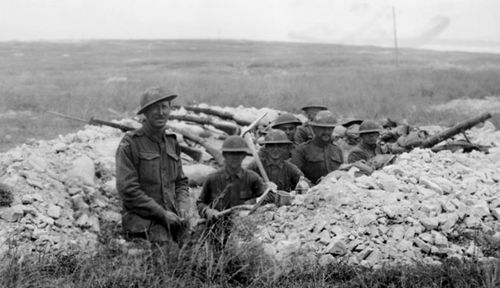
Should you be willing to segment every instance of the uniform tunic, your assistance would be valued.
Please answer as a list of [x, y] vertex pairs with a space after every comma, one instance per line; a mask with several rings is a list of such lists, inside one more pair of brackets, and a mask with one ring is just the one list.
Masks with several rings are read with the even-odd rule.
[[122, 139], [116, 153], [116, 184], [122, 203], [122, 224], [125, 232], [133, 234], [140, 233], [146, 233], [151, 241], [166, 241], [172, 236], [160, 222], [165, 211], [170, 211], [180, 216], [189, 209], [189, 198], [188, 181], [183, 172], [180, 156], [180, 148], [175, 135], [155, 132], [145, 123], [141, 129], [127, 133]]
[[304, 173], [305, 177], [312, 181], [312, 183], [316, 183], [320, 177], [324, 176], [333, 171], [338, 169], [343, 162], [343, 155], [341, 149], [336, 145], [330, 142], [325, 144], [318, 138], [313, 138], [313, 140], [301, 144], [295, 149], [290, 162], [294, 164]]
[[[265, 160], [263, 157], [262, 163], [269, 179], [269, 180], [277, 185], [277, 189], [288, 192], [294, 190], [301, 177], [303, 177], [303, 174], [298, 167], [291, 163], [287, 161], [283, 161], [279, 164], [275, 164]], [[261, 175], [259, 169], [255, 161], [252, 161], [247, 168], [248, 169], [253, 171]]]
[[239, 205], [247, 203], [255, 203], [255, 198], [263, 194], [267, 187], [263, 180], [254, 172], [246, 169], [241, 169], [238, 173], [231, 175], [223, 168], [209, 175], [203, 186], [202, 190], [196, 204], [200, 216], [206, 218], [205, 208], [211, 208], [220, 211]]
[[362, 160], [366, 160], [366, 161], [374, 157], [376, 154], [375, 150], [369, 147], [364, 145], [360, 142], [355, 148], [351, 150], [348, 156], [347, 163], [353, 163]]

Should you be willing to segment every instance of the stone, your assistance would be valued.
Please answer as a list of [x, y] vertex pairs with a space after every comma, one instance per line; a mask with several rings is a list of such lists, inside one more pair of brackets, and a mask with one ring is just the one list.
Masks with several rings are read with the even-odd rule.
[[363, 227], [375, 222], [377, 218], [377, 217], [374, 213], [370, 212], [364, 212], [366, 213], [356, 214], [354, 217], [354, 222], [355, 224]]
[[395, 176], [391, 175], [383, 174], [378, 174], [378, 180], [377, 178], [380, 188], [382, 189], [389, 192], [396, 192], [398, 189], [398, 183], [399, 183]]
[[437, 228], [439, 225], [439, 221], [437, 217], [425, 217], [420, 219], [420, 223], [428, 230], [432, 230]]
[[331, 254], [323, 254], [325, 255], [321, 255], [318, 261], [318, 263], [321, 267], [325, 267], [333, 263], [334, 263], [335, 259]]
[[61, 207], [60, 207], [56, 205], [49, 205], [47, 212], [47, 215], [54, 219], [58, 219], [60, 217], [61, 213]]
[[413, 240], [415, 245], [420, 248], [423, 252], [428, 253], [430, 253], [431, 249], [431, 245], [425, 242], [419, 238], [416, 238]]
[[83, 228], [87, 228], [91, 226], [91, 223], [88, 215], [84, 213], [78, 217], [77, 222], [76, 220], [76, 225]]
[[403, 225], [394, 225], [392, 229], [392, 238], [397, 239], [395, 240], [400, 240], [404, 238], [405, 228]]
[[91, 186], [95, 184], [95, 168], [93, 160], [87, 156], [83, 155], [72, 161], [72, 168], [68, 172], [68, 176], [71, 178], [80, 180], [83, 184], [87, 185], [91, 185]]
[[15, 205], [11, 207], [0, 207], [0, 218], [3, 219], [8, 222], [17, 222], [23, 218], [24, 214], [24, 210], [23, 205]]
[[31, 195], [27, 194], [23, 195], [22, 195], [21, 199], [21, 203], [25, 205], [30, 204], [32, 204], [35, 200]]
[[498, 220], [500, 220], [500, 207], [498, 208], [496, 208], [492, 209], [491, 214]]
[[458, 214], [456, 213], [448, 213], [440, 216], [440, 230], [446, 233], [450, 232], [457, 223], [459, 219]]
[[431, 233], [433, 237], [433, 245], [437, 246], [438, 247], [444, 247], [448, 246], [448, 241], [446, 237], [444, 235], [437, 231], [431, 231]]
[[419, 180], [422, 185], [423, 183], [424, 187], [428, 188], [441, 195], [443, 194], [443, 191], [440, 186], [435, 183], [429, 178], [425, 176], [421, 176]]
[[332, 241], [325, 250], [328, 253], [333, 254], [331, 255], [341, 256], [346, 254], [347, 252], [347, 246], [344, 241], [343, 241], [339, 239]]
[[328, 245], [331, 241], [330, 231], [324, 230], [319, 234], [319, 242], [324, 245]]

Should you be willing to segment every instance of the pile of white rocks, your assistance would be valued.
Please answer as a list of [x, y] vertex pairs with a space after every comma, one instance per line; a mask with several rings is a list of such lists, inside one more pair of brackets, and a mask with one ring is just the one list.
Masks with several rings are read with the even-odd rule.
[[338, 262], [377, 267], [386, 264], [436, 263], [446, 257], [469, 257], [484, 258], [483, 247], [477, 245], [480, 235], [490, 235], [495, 242], [500, 244], [500, 148], [500, 131], [496, 131], [491, 123], [487, 122], [482, 128], [470, 130], [469, 135], [476, 143], [493, 146], [488, 154], [480, 152], [465, 153], [445, 151], [434, 153], [429, 150], [417, 149], [399, 156], [393, 165], [389, 165], [369, 176], [359, 176], [355, 169], [348, 172], [334, 171], [304, 195], [298, 195], [292, 205], [269, 210], [263, 213], [258, 221], [259, 232], [257, 237], [263, 244], [266, 252], [279, 262], [286, 265], [291, 261], [326, 265], [333, 262]]

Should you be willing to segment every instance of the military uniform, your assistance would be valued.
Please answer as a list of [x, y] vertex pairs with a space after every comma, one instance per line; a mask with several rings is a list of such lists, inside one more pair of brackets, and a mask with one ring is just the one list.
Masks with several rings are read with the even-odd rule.
[[126, 134], [121, 141], [116, 153], [116, 179], [117, 189], [122, 200], [123, 209], [122, 214], [122, 223], [125, 234], [134, 237], [147, 237], [150, 241], [162, 242], [178, 236], [176, 231], [168, 231], [159, 221], [163, 216], [165, 210], [172, 212], [182, 217], [184, 212], [189, 210], [189, 198], [188, 181], [183, 172], [179, 145], [174, 134], [159, 133], [155, 132], [146, 124], [140, 129]]
[[209, 175], [203, 187], [199, 197], [196, 203], [198, 211], [200, 216], [206, 218], [205, 209], [210, 208], [220, 211], [239, 205], [247, 203], [255, 203], [255, 198], [259, 197], [266, 190], [267, 186], [264, 182], [255, 172], [244, 169], [233, 175], [231, 175], [223, 168], [212, 174]]
[[347, 163], [353, 163], [357, 161], [364, 160], [368, 160], [372, 158], [376, 155], [377, 155], [377, 151], [371, 147], [369, 147], [360, 143], [350, 151], [348, 156], [347, 159]]
[[308, 123], [306, 123], [302, 125], [297, 127], [296, 133], [293, 142], [297, 145], [308, 141], [313, 139], [314, 134], [312, 128]]
[[341, 149], [336, 145], [330, 142], [325, 144], [315, 137], [313, 140], [303, 143], [297, 147], [292, 156], [291, 161], [294, 164], [304, 173], [305, 177], [315, 183], [322, 177], [333, 171], [338, 169], [343, 162], [343, 154]]
[[[301, 177], [304, 176], [302, 172], [298, 167], [291, 163], [287, 161], [282, 161], [279, 163], [272, 163], [264, 158], [262, 158], [262, 163], [269, 179], [269, 180], [277, 185], [277, 189], [288, 192], [294, 190]], [[261, 175], [259, 169], [255, 161], [252, 161], [246, 169], [251, 170]]]

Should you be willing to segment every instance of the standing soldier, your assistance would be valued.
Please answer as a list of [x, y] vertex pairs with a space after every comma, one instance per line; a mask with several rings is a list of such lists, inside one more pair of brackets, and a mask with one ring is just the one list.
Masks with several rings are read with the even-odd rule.
[[[298, 167], [288, 161], [290, 150], [292, 143], [284, 132], [280, 130], [273, 129], [265, 136], [263, 144], [265, 145], [261, 149], [259, 155], [265, 171], [270, 181], [276, 184], [278, 190], [289, 192], [293, 190], [296, 190], [301, 192], [309, 188], [309, 184]], [[260, 172], [256, 162], [254, 161], [249, 164], [248, 169], [260, 174]], [[283, 197], [279, 196], [277, 202], [278, 205], [287, 204], [290, 199], [282, 199]]]
[[189, 207], [189, 200], [188, 179], [184, 175], [181, 162], [179, 145], [174, 134], [166, 133], [165, 127], [171, 108], [171, 101], [178, 96], [161, 88], [155, 87], [144, 92], [140, 98], [140, 109], [136, 114], [144, 114], [145, 120], [140, 129], [127, 133], [121, 141], [116, 153], [116, 175], [117, 189], [123, 205], [122, 218], [122, 224], [126, 239], [141, 238], [162, 245], [172, 240], [178, 242], [183, 229], [183, 218]]
[[362, 160], [368, 160], [372, 158], [377, 154], [377, 141], [382, 130], [382, 126], [373, 121], [369, 120], [364, 120], [359, 127], [358, 132], [360, 139], [359, 143], [350, 152], [347, 158], [347, 163], [353, 163]]
[[313, 120], [308, 124], [312, 127], [314, 134], [313, 139], [298, 146], [293, 153], [291, 161], [294, 164], [304, 173], [305, 177], [315, 183], [322, 177], [333, 171], [338, 169], [343, 162], [343, 155], [341, 149], [332, 142], [332, 134], [336, 124], [336, 120], [332, 112], [328, 111], [320, 111]]
[[295, 135], [294, 142], [297, 145], [312, 139], [313, 137], [313, 131], [310, 125], [309, 126], [309, 122], [313, 120], [318, 112], [325, 110], [328, 110], [328, 108], [324, 106], [318, 105], [309, 105], [311, 106], [306, 106], [302, 108], [302, 109], [304, 113], [307, 117], [308, 119], [309, 120], [302, 125], [298, 127]]

